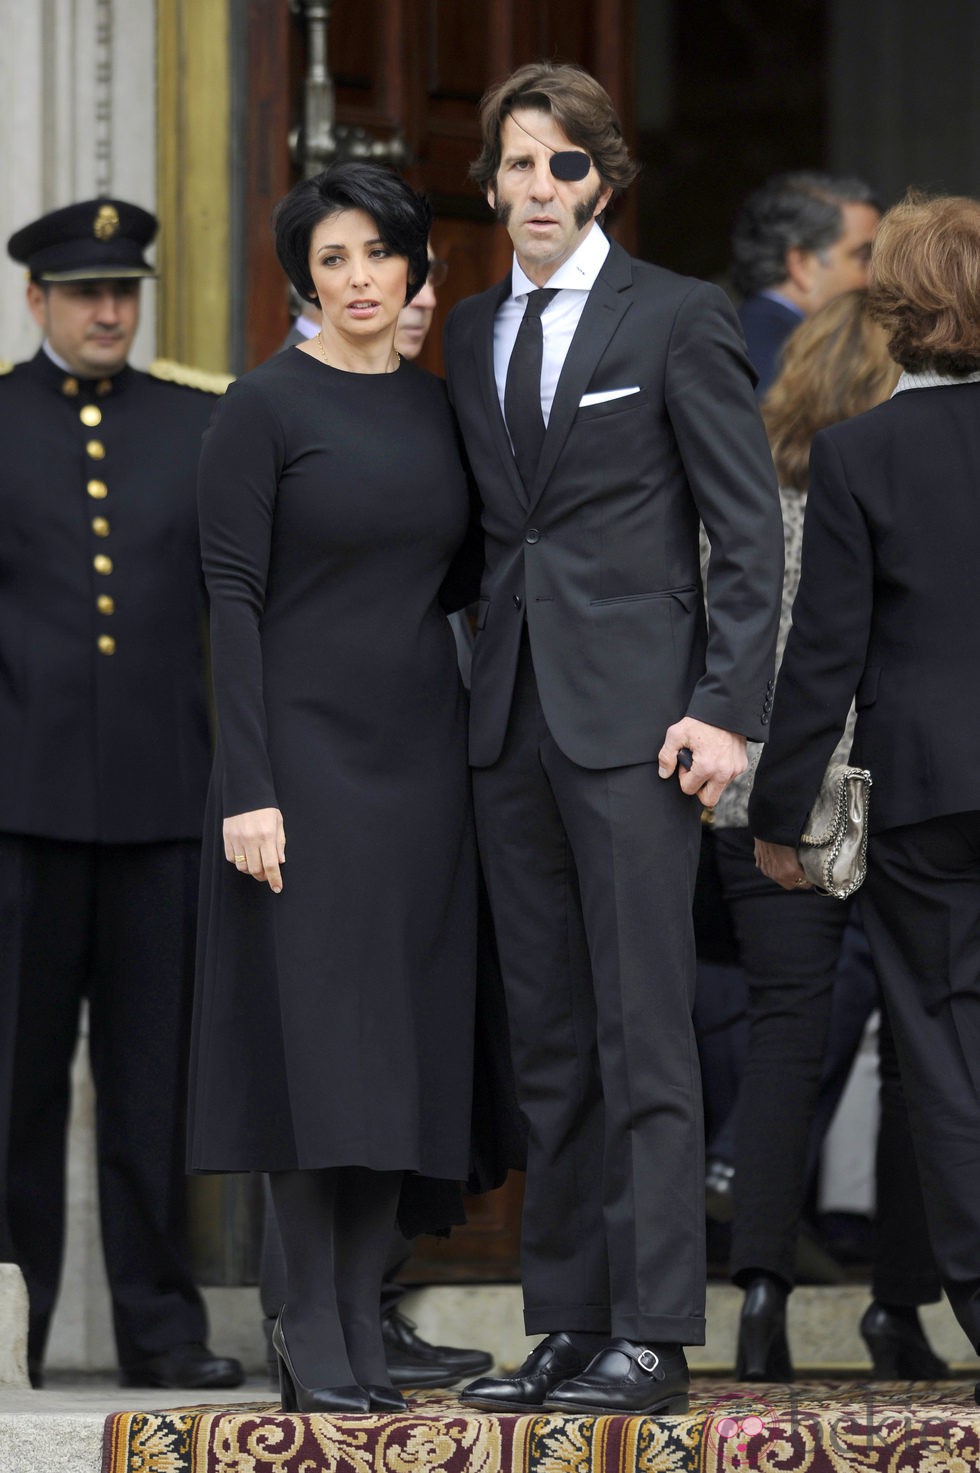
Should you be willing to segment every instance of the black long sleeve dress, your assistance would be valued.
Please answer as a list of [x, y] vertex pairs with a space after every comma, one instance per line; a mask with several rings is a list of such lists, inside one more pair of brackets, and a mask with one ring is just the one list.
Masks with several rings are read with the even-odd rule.
[[[189, 1159], [191, 1170], [272, 1170], [352, 1165], [460, 1180], [467, 1175], [471, 1095], [475, 935], [475, 862], [465, 749], [465, 705], [452, 634], [437, 594], [467, 527], [469, 497], [442, 382], [409, 364], [384, 375], [343, 373], [293, 349], [235, 382], [215, 415], [200, 465], [202, 552], [211, 602], [218, 740], [206, 821], [191, 1069]], [[283, 892], [278, 896], [235, 869], [223, 856], [222, 818], [269, 805], [282, 809], [286, 840]]]

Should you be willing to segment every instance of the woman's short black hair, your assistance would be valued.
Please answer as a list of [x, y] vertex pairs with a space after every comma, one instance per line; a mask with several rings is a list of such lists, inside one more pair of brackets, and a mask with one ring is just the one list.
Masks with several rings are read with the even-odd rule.
[[380, 241], [394, 254], [405, 257], [408, 263], [407, 303], [424, 287], [428, 269], [428, 239], [433, 211], [426, 197], [415, 192], [400, 176], [384, 166], [370, 162], [352, 161], [334, 163], [321, 173], [297, 183], [275, 207], [272, 218], [277, 256], [291, 283], [304, 300], [317, 300], [309, 265], [309, 250], [313, 231], [321, 221], [343, 211], [357, 209], [369, 215], [375, 223]]

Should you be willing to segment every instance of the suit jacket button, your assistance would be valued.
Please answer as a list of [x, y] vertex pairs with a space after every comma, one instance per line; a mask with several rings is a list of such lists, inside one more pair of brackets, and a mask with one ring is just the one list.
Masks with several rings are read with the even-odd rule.
[[513, 597], [513, 603], [516, 609], [520, 609], [522, 605], [522, 600], [520, 594], [514, 594]]
[[532, 545], [537, 543], [540, 539], [540, 532], [535, 527], [529, 527], [525, 533], [525, 542]]
[[761, 724], [768, 724], [769, 717], [768, 712], [764, 712], [761, 716]]

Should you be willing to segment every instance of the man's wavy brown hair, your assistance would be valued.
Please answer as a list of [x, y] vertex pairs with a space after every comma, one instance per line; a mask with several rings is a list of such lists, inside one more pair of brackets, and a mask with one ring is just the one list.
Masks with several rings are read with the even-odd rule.
[[931, 369], [943, 374], [961, 376], [980, 370], [980, 201], [964, 196], [927, 197], [913, 191], [884, 215], [873, 244], [871, 264], [870, 310], [887, 332], [891, 355], [908, 371]]
[[498, 85], [488, 90], [481, 101], [480, 117], [483, 145], [480, 157], [470, 165], [470, 176], [484, 191], [495, 188], [501, 155], [500, 136], [503, 120], [515, 109], [528, 108], [549, 112], [573, 145], [589, 154], [604, 185], [618, 194], [632, 182], [640, 168], [631, 158], [610, 98], [600, 84], [588, 73], [574, 64], [541, 62], [523, 66]]
[[833, 299], [806, 320], [788, 337], [780, 371], [761, 407], [781, 488], [807, 491], [811, 443], [817, 431], [868, 410], [889, 397], [901, 372], [889, 354], [886, 332], [870, 316], [868, 292], [854, 289]]

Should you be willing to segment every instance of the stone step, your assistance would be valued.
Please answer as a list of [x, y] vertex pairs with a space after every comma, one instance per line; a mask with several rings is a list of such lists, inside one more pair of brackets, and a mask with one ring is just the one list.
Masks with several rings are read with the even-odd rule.
[[[519, 1285], [433, 1286], [410, 1293], [404, 1301], [404, 1312], [418, 1324], [420, 1334], [433, 1344], [478, 1345], [492, 1351], [499, 1366], [517, 1366], [540, 1337], [525, 1337], [522, 1332], [522, 1309]], [[798, 1287], [789, 1299], [788, 1330], [793, 1362], [800, 1376], [821, 1376], [833, 1372], [865, 1376], [871, 1367], [868, 1354], [857, 1328], [870, 1299], [867, 1287], [850, 1283], [843, 1286]], [[687, 1348], [691, 1369], [700, 1374], [723, 1375], [733, 1371], [741, 1292], [728, 1284], [710, 1283], [708, 1289], [706, 1345]], [[945, 1299], [940, 1304], [923, 1307], [921, 1317], [932, 1346], [956, 1371], [975, 1378], [980, 1371], [980, 1363]]]
[[[404, 1302], [405, 1313], [418, 1324], [420, 1332], [430, 1343], [481, 1347], [491, 1351], [500, 1367], [519, 1365], [537, 1338], [523, 1335], [520, 1287], [515, 1284], [437, 1285], [410, 1291]], [[869, 1299], [867, 1287], [860, 1285], [798, 1287], [789, 1300], [788, 1325], [793, 1362], [801, 1375], [866, 1373], [870, 1363], [857, 1326]], [[251, 1374], [263, 1371], [265, 1351], [257, 1289], [247, 1287], [205, 1289], [211, 1325], [211, 1344], [218, 1353], [238, 1356]], [[741, 1293], [725, 1283], [711, 1282], [708, 1289], [707, 1344], [689, 1350], [691, 1368], [706, 1374], [725, 1374], [732, 1370]], [[26, 1385], [23, 1339], [26, 1325], [26, 1302], [18, 1270], [0, 1264], [0, 1385]], [[977, 1375], [980, 1366], [946, 1301], [923, 1308], [922, 1319], [935, 1350], [965, 1375]], [[111, 1339], [101, 1336], [89, 1346], [85, 1363], [51, 1361], [50, 1371], [63, 1374], [113, 1371], [115, 1363]]]

